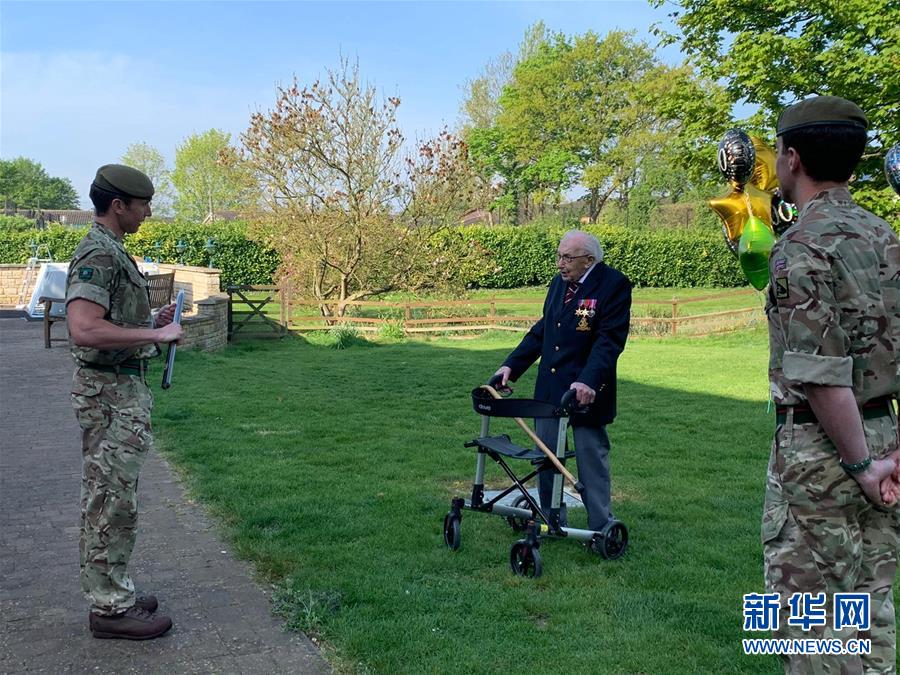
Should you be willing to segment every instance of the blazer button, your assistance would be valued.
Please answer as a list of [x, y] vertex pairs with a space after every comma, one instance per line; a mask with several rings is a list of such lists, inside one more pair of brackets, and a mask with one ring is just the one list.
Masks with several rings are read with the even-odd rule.
[[557, 373], [555, 368], [551, 368], [550, 372], [553, 374]]
[[559, 351], [559, 349], [560, 349], [558, 345], [556, 346], [555, 347], [555, 351]]
[[561, 323], [559, 321], [556, 325], [558, 329], [559, 328], [561, 327]]

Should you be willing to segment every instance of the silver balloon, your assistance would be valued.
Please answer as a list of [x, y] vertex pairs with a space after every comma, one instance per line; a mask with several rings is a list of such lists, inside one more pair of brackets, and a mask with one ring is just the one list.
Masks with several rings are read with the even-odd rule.
[[887, 180], [896, 193], [900, 196], [900, 144], [897, 144], [889, 150], [885, 158], [884, 169]]
[[732, 129], [727, 131], [719, 143], [717, 161], [719, 169], [727, 180], [733, 184], [742, 185], [746, 183], [753, 174], [756, 160], [756, 151], [751, 139], [745, 132], [739, 129]]
[[798, 213], [796, 206], [783, 200], [780, 189], [775, 189], [772, 199], [771, 210], [772, 225], [775, 233], [779, 236], [783, 234], [787, 229], [797, 221]]

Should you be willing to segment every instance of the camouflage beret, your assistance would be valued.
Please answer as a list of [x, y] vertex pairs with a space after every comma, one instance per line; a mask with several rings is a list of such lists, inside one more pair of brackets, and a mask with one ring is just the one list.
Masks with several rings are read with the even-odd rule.
[[108, 164], [100, 167], [96, 174], [93, 184], [103, 190], [120, 195], [141, 199], [151, 199], [154, 193], [154, 187], [149, 177], [139, 170], [121, 164]]
[[788, 131], [815, 126], [852, 126], [866, 130], [868, 126], [867, 118], [861, 108], [851, 101], [835, 96], [818, 96], [806, 99], [788, 107], [782, 111], [777, 123], [776, 137]]

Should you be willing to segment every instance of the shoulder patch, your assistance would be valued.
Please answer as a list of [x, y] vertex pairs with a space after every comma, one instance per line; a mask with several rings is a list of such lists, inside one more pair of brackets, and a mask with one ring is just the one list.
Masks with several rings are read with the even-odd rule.
[[787, 277], [776, 277], [775, 282], [775, 291], [776, 299], [787, 299], [789, 296], [788, 280]]
[[93, 277], [94, 269], [90, 267], [81, 267], [78, 272], [78, 278], [81, 280], [89, 280]]

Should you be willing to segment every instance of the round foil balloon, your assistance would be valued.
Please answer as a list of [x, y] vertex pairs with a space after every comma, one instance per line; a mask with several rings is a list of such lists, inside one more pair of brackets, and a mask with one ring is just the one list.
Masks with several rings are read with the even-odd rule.
[[796, 222], [798, 216], [798, 212], [795, 205], [784, 200], [779, 189], [777, 189], [773, 192], [771, 207], [771, 217], [772, 227], [776, 235], [780, 236], [792, 225]]
[[763, 290], [768, 283], [769, 275], [768, 263], [771, 252], [776, 240], [772, 229], [759, 218], [753, 216], [748, 219], [740, 238], [738, 253], [738, 257], [741, 268], [752, 286], [757, 290]]
[[743, 185], [750, 179], [753, 174], [756, 161], [756, 152], [753, 142], [745, 132], [739, 129], [733, 129], [726, 132], [718, 146], [718, 167], [726, 179], [735, 186]]
[[889, 150], [885, 158], [884, 169], [886, 177], [891, 186], [898, 195], [900, 195], [900, 144], [897, 144]]

